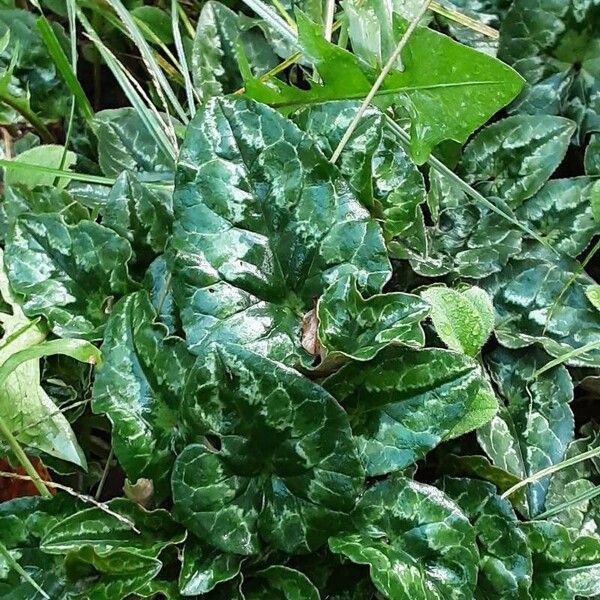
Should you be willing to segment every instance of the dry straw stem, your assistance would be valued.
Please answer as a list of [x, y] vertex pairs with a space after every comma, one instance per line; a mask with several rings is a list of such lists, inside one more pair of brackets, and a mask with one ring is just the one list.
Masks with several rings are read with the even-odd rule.
[[[71, 488], [56, 482], [46, 481], [45, 486], [62, 491], [82, 501], [93, 505], [109, 515], [115, 518], [122, 523], [139, 535], [140, 532], [132, 521], [126, 517], [112, 510], [105, 504], [96, 500], [90, 496], [80, 494]], [[0, 477], [25, 481], [29, 481], [34, 482], [32, 477], [3, 471], [0, 471]]]

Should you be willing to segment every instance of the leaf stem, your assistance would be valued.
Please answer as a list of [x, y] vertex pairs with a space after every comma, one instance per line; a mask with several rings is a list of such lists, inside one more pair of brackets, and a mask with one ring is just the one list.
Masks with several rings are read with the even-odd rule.
[[35, 469], [35, 468], [23, 450], [21, 446], [10, 430], [3, 418], [0, 416], [0, 433], [6, 441], [19, 462], [21, 464], [39, 493], [43, 497], [48, 498], [52, 498], [52, 494], [48, 489]]
[[502, 494], [502, 498], [507, 498], [515, 493], [515, 492], [531, 483], [534, 483], [547, 476], [584, 461], [600, 455], [600, 447], [598, 447], [561, 462], [555, 465], [552, 465], [539, 471], [516, 484]]
[[24, 579], [40, 594], [47, 600], [51, 600], [51, 598], [23, 568], [10, 553], [3, 543], [0, 542], [0, 555], [2, 555], [10, 567], [13, 569]]
[[406, 45], [421, 19], [427, 10], [432, 0], [424, 0], [419, 9], [411, 21], [408, 27], [394, 51], [391, 55], [362, 103], [353, 120], [341, 139], [330, 160], [334, 165], [358, 125], [363, 115], [396, 62], [401, 55], [402, 51]]
[[37, 131], [44, 142], [51, 144], [56, 142], [54, 137], [40, 118], [35, 113], [25, 106], [15, 98], [8, 94], [0, 94], [0, 102], [5, 104], [17, 111], [24, 119], [30, 123], [33, 128]]

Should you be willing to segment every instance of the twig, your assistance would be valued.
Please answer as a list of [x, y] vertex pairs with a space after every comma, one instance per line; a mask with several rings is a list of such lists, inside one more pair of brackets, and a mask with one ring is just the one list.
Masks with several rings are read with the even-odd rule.
[[353, 120], [341, 139], [330, 160], [331, 164], [335, 164], [345, 146], [354, 132], [366, 110], [375, 96], [389, 73], [400, 56], [403, 50], [417, 26], [420, 20], [427, 10], [432, 0], [424, 0], [424, 1], [410, 23], [406, 31], [377, 78], [371, 89], [363, 101]]
[[[140, 532], [132, 521], [126, 517], [112, 510], [104, 503], [98, 501], [90, 496], [80, 494], [71, 488], [59, 483], [49, 481], [44, 483], [49, 487], [54, 488], [69, 494], [82, 501], [93, 505], [107, 514], [115, 518], [139, 535]], [[2, 477], [24, 481], [32, 481], [31, 477], [24, 475], [2, 471], [0, 471], [0, 477]]]

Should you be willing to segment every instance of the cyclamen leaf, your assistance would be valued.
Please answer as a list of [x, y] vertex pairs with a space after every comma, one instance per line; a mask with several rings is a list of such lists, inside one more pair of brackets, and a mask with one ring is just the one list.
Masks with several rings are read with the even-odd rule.
[[529, 589], [532, 577], [532, 561], [525, 534], [520, 530], [517, 518], [509, 502], [499, 497], [491, 484], [477, 480], [445, 478], [441, 482], [440, 489], [456, 502], [475, 528], [478, 546], [481, 554], [477, 586], [474, 597], [480, 600], [530, 600]]
[[[597, 341], [600, 336], [600, 315], [586, 297], [585, 290], [596, 282], [584, 273], [577, 274], [571, 284], [571, 278], [580, 270], [577, 262], [567, 258], [560, 258], [540, 246], [529, 244], [521, 256], [513, 261], [500, 272], [481, 282], [481, 286], [487, 290], [492, 297], [497, 315], [496, 335], [501, 344], [510, 348], [520, 348], [540, 343], [550, 355], [557, 357]], [[580, 366], [600, 366], [600, 350], [592, 350], [568, 359], [566, 364]], [[555, 307], [557, 300], [563, 289], [567, 289]]]
[[[503, 349], [497, 349], [488, 356], [487, 364], [491, 374], [506, 402], [491, 422], [478, 431], [479, 442], [494, 464], [522, 479], [563, 460], [566, 449], [574, 434], [574, 419], [569, 404], [573, 399], [573, 385], [567, 370], [560, 365], [536, 376], [534, 372], [546, 363], [549, 358], [540, 350], [513, 352]], [[545, 478], [529, 485], [526, 492], [529, 514], [532, 518], [543, 511], [550, 478]]]
[[568, 179], [549, 180], [540, 191], [517, 209], [516, 216], [521, 222], [525, 222], [548, 241], [552, 248], [574, 258], [580, 255], [586, 248], [594, 236], [600, 233], [600, 226], [594, 218], [594, 199], [596, 184], [592, 178], [583, 177]]
[[353, 515], [353, 520], [358, 533], [331, 538], [328, 543], [332, 551], [344, 555], [354, 562], [370, 565], [371, 577], [380, 592], [395, 600], [412, 600], [416, 598], [427, 600], [472, 600], [477, 578], [477, 567], [479, 559], [474, 530], [455, 504], [437, 488], [401, 478], [378, 482], [363, 495]]
[[597, 63], [598, 49], [596, 42], [600, 33], [600, 9], [595, 1], [566, 0], [559, 2], [541, 2], [537, 0], [515, 0], [507, 14], [500, 31], [499, 57], [510, 64], [525, 77], [528, 83], [512, 109], [532, 114], [537, 113], [561, 114], [573, 119], [579, 126], [579, 139], [583, 139], [588, 132], [597, 131], [600, 126], [600, 112], [598, 102], [599, 87]]
[[160, 497], [167, 493], [171, 466], [175, 460], [174, 443], [178, 435], [177, 431], [179, 398], [183, 392], [188, 372], [194, 362], [182, 340], [168, 337], [164, 326], [154, 323], [156, 315], [146, 292], [137, 292], [126, 297], [116, 304], [108, 322], [102, 347], [104, 366], [98, 370], [93, 389], [92, 406], [95, 413], [105, 413], [113, 423], [112, 438], [114, 452], [130, 481], [134, 482], [143, 477], [153, 480], [156, 495]]
[[211, 591], [220, 583], [234, 578], [240, 573], [243, 557], [238, 555], [224, 553], [211, 548], [192, 537], [187, 540], [183, 552], [182, 566], [179, 578], [179, 589], [182, 596], [193, 596], [205, 594]]
[[246, 600], [261, 600], [268, 598], [287, 600], [320, 600], [320, 594], [311, 581], [302, 573], [294, 569], [284, 566], [272, 566], [256, 573], [256, 577], [252, 577], [249, 581], [244, 583], [243, 592]]
[[460, 291], [438, 286], [432, 286], [421, 292], [421, 296], [432, 306], [431, 318], [437, 333], [449, 349], [465, 353], [470, 356], [477, 355], [489, 337], [493, 329], [494, 321], [494, 312], [491, 300], [485, 291], [477, 287], [470, 287]]
[[586, 296], [588, 299], [597, 310], [600, 311], [600, 286], [596, 285], [590, 285], [585, 291]]
[[564, 157], [576, 127], [575, 123], [567, 119], [546, 115], [534, 116], [520, 115], [507, 118], [491, 125], [480, 131], [465, 148], [459, 167], [458, 172], [466, 182], [472, 185], [486, 197], [497, 197], [513, 208], [518, 207], [522, 202], [536, 193], [556, 169]]
[[397, 344], [413, 347], [422, 347], [426, 339], [420, 323], [429, 313], [429, 305], [417, 296], [400, 292], [375, 295], [365, 300], [357, 289], [355, 280], [351, 277], [341, 279], [328, 288], [319, 300], [317, 307], [319, 343], [329, 353], [340, 353], [354, 360], [370, 360], [383, 348], [390, 344]]
[[464, 355], [438, 349], [412, 350], [399, 347], [391, 347], [381, 351], [373, 360], [366, 363], [349, 363], [324, 381], [324, 387], [347, 409], [359, 450], [368, 475], [375, 476], [403, 469], [420, 459], [452, 433], [455, 427], [460, 425], [480, 399], [477, 395], [490, 389], [476, 362]]
[[131, 243], [138, 260], [150, 263], [155, 254], [163, 251], [171, 231], [172, 215], [171, 198], [169, 194], [153, 191], [142, 185], [132, 172], [125, 171], [117, 179], [108, 196], [103, 213], [102, 224], [112, 229]]
[[[412, 35], [403, 52], [404, 72], [394, 70], [385, 78], [375, 102], [385, 107], [395, 103], [405, 107], [411, 119], [411, 154], [418, 164], [424, 163], [435, 146], [449, 138], [463, 144], [469, 135], [515, 97], [521, 89], [522, 80], [513, 70], [495, 59], [468, 48], [433, 30], [419, 27]], [[245, 82], [246, 94], [258, 100], [287, 111], [307, 105], [335, 100], [354, 100], [366, 97], [377, 75], [369, 68], [364, 66], [354, 55], [324, 39], [321, 27], [298, 11], [297, 16], [299, 43], [305, 56], [316, 66], [323, 83], [314, 83], [309, 91], [288, 86], [276, 80], [267, 85], [256, 79]], [[338, 77], [341, 71], [345, 77]]]
[[[420, 206], [427, 199], [423, 177], [402, 147], [389, 137], [384, 126], [384, 115], [371, 106], [360, 120], [359, 125], [344, 148], [336, 164], [361, 201], [370, 211], [373, 216], [382, 220], [385, 238], [394, 245], [394, 257], [403, 258], [401, 248], [407, 246], [420, 251], [425, 251], [424, 221]], [[330, 158], [360, 108], [360, 103], [339, 101], [321, 104], [298, 111], [293, 117], [298, 126], [311, 135], [325, 156]]]
[[592, 597], [600, 593], [600, 540], [595, 536], [578, 536], [577, 532], [571, 531], [561, 525], [544, 521], [534, 521], [520, 525], [528, 537], [528, 543], [532, 552], [534, 565], [532, 589], [532, 595], [537, 600], [574, 600], [580, 597]]
[[[237, 14], [221, 2], [210, 0], [202, 6], [192, 47], [191, 62], [194, 86], [204, 102], [212, 97], [230, 93], [235, 91], [243, 86], [243, 81], [240, 71], [240, 58], [247, 60], [254, 75], [261, 75], [273, 68], [278, 62], [278, 58], [257, 26], [257, 22], [243, 14]], [[239, 56], [243, 50], [243, 57]]]
[[289, 553], [312, 551], [326, 542], [327, 537], [340, 531], [360, 492], [364, 476], [345, 412], [325, 390], [292, 370], [237, 346], [215, 346], [199, 359], [188, 381], [182, 405], [183, 426], [190, 439], [197, 440], [209, 436], [204, 444], [190, 444], [177, 458], [172, 478], [173, 499], [177, 518], [195, 535], [222, 551], [247, 555], [259, 552], [259, 536], [273, 547]]
[[591, 137], [587, 147], [586, 147], [584, 160], [586, 176], [595, 176], [600, 175], [600, 134], [593, 134]]
[[194, 352], [211, 341], [239, 343], [270, 358], [293, 364], [306, 357], [299, 340], [301, 319], [327, 286], [343, 275], [354, 274], [361, 289], [368, 293], [378, 293], [390, 274], [390, 266], [379, 227], [350, 191], [347, 185], [310, 139], [292, 123], [267, 107], [245, 100], [218, 99], [209, 101], [198, 113], [190, 126], [180, 155], [174, 200], [176, 220], [171, 247], [174, 292], [189, 345]]
[[101, 556], [95, 553], [92, 547], [84, 546], [76, 551], [69, 553], [65, 560], [65, 568], [70, 580], [79, 580], [86, 600], [125, 600], [157, 576], [163, 566], [160, 560], [122, 551], [111, 555]]
[[105, 175], [117, 177], [126, 170], [144, 174], [161, 173], [168, 174], [174, 172], [175, 166], [172, 161], [157, 145], [154, 139], [137, 114], [134, 108], [127, 107], [123, 108], [104, 110], [95, 114], [94, 121], [96, 128], [95, 132], [98, 139], [98, 158], [101, 169]]
[[10, 229], [7, 238], [5, 262], [10, 283], [15, 292], [24, 296], [23, 311], [29, 316], [44, 315], [48, 320], [52, 331], [60, 336], [95, 339], [100, 335], [113, 297], [130, 291], [134, 286], [128, 276], [127, 264], [131, 256], [131, 248], [128, 242], [109, 229], [90, 221], [82, 221], [74, 225], [67, 225], [61, 216], [54, 214], [25, 214], [20, 216]]
[[46, 533], [41, 542], [40, 547], [44, 552], [51, 554], [64, 554], [89, 548], [99, 557], [108, 557], [125, 553], [146, 558], [156, 558], [164, 548], [182, 542], [186, 536], [186, 531], [174, 522], [166, 510], [146, 511], [137, 504], [118, 497], [108, 503], [110, 509], [132, 521], [140, 533], [134, 531], [130, 526], [99, 508], [91, 508], [75, 513], [58, 523]]

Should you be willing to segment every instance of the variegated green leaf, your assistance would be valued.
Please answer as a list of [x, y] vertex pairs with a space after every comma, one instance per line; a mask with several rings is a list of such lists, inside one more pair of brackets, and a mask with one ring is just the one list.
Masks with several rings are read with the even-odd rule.
[[342, 554], [354, 562], [369, 565], [372, 580], [381, 593], [393, 600], [412, 600], [416, 598], [427, 600], [472, 600], [477, 578], [477, 568], [479, 557], [474, 530], [456, 505], [438, 489], [403, 478], [397, 478], [377, 483], [363, 495], [353, 516], [356, 532], [331, 538], [329, 544], [333, 552]]
[[[487, 365], [498, 388], [505, 401], [496, 417], [478, 432], [480, 443], [495, 465], [523, 479], [542, 469], [560, 463], [574, 434], [574, 418], [569, 404], [573, 399], [573, 385], [567, 370], [560, 365], [536, 376], [536, 371], [548, 361], [548, 357], [541, 350], [514, 352], [499, 348], [487, 356]], [[550, 478], [543, 478], [528, 486], [526, 496], [530, 516], [534, 517], [543, 511]]]
[[529, 589], [532, 577], [532, 561], [525, 534], [520, 530], [517, 518], [508, 500], [501, 499], [496, 493], [494, 486], [485, 482], [467, 479], [458, 479], [445, 477], [441, 482], [440, 488], [456, 503], [471, 522], [475, 529], [479, 550], [481, 555], [477, 585], [474, 596], [478, 600], [530, 600]]
[[[520, 348], [539, 343], [552, 356], [559, 357], [600, 340], [600, 315], [588, 299], [585, 292], [594, 282], [587, 274], [581, 273], [577, 262], [567, 258], [560, 258], [547, 249], [530, 243], [520, 257], [512, 261], [500, 272], [481, 282], [481, 287], [485, 288], [492, 296], [496, 313], [496, 324], [495, 333], [500, 343], [509, 348]], [[600, 366], [600, 350], [592, 348], [588, 352], [577, 354], [567, 359], [567, 364], [581, 366]]]
[[60, 336], [96, 339], [100, 336], [115, 298], [135, 288], [128, 274], [128, 263], [132, 254], [130, 244], [110, 229], [91, 221], [82, 221], [69, 226], [61, 215], [55, 214], [22, 214], [8, 231], [5, 262], [10, 283], [13, 289], [24, 298], [23, 309], [27, 316], [43, 315], [47, 318], [53, 332]]
[[544, 521], [533, 521], [521, 525], [527, 536], [529, 546], [532, 553], [534, 566], [532, 588], [532, 597], [536, 600], [574, 600], [578, 598], [590, 598], [600, 593], [600, 540], [595, 536], [578, 535], [577, 531], [571, 531], [561, 525]]
[[211, 101], [200, 110], [189, 128], [179, 161], [177, 182], [174, 200], [176, 220], [171, 246], [174, 291], [189, 345], [195, 349], [211, 341], [240, 343], [266, 356], [292, 364], [306, 357], [299, 340], [301, 318], [327, 286], [342, 275], [355, 274], [360, 288], [368, 293], [377, 293], [390, 275], [390, 267], [379, 227], [350, 191], [348, 185], [322, 155], [313, 141], [292, 123], [267, 107], [245, 100], [218, 99]]
[[[40, 545], [41, 550], [49, 554], [66, 554], [90, 547], [98, 557], [109, 557], [123, 552], [145, 558], [156, 558], [164, 548], [184, 541], [186, 534], [185, 530], [174, 522], [167, 511], [162, 509], [149, 512], [134, 503], [122, 498], [117, 498], [108, 503], [109, 509], [127, 519], [129, 524], [97, 507], [90, 508], [73, 514], [62, 520], [45, 533]], [[132, 523], [138, 531], [132, 530]]]
[[387, 294], [380, 294], [364, 299], [357, 289], [355, 280], [351, 277], [346, 277], [331, 285], [319, 300], [317, 308], [319, 342], [328, 354], [339, 353], [355, 360], [370, 360], [383, 348], [391, 343], [414, 347], [424, 346], [425, 338], [420, 322], [429, 314], [429, 305], [417, 296], [400, 292]]
[[258, 553], [263, 540], [272, 546], [290, 553], [311, 551], [325, 543], [328, 536], [340, 531], [360, 492], [364, 475], [358, 457], [345, 412], [323, 388], [291, 370], [240, 347], [231, 345], [214, 347], [199, 359], [188, 380], [182, 404], [183, 425], [189, 440], [204, 440], [190, 445], [177, 457], [172, 479], [173, 496], [177, 518], [202, 540], [223, 551], [246, 555]]
[[95, 412], [107, 414], [113, 425], [112, 434], [113, 449], [129, 480], [134, 482], [141, 478], [153, 480], [155, 491], [160, 498], [169, 488], [170, 469], [175, 458], [174, 445], [177, 438], [178, 409], [188, 373], [194, 362], [182, 340], [175, 338], [167, 338], [166, 328], [155, 322], [156, 314], [145, 291], [126, 296], [114, 307], [108, 323], [102, 348], [104, 363], [97, 375], [93, 390], [92, 407]]
[[[400, 470], [420, 459], [447, 437], [453, 437], [453, 431], [479, 407], [479, 393], [489, 391], [489, 385], [485, 380], [477, 363], [465, 355], [438, 349], [412, 350], [399, 347], [390, 347], [380, 352], [377, 357], [367, 363], [349, 363], [324, 381], [325, 388], [342, 403], [349, 414], [352, 427], [368, 475], [379, 475]], [[478, 427], [483, 423], [476, 418], [473, 426]], [[483, 422], [494, 415], [494, 409]]]

